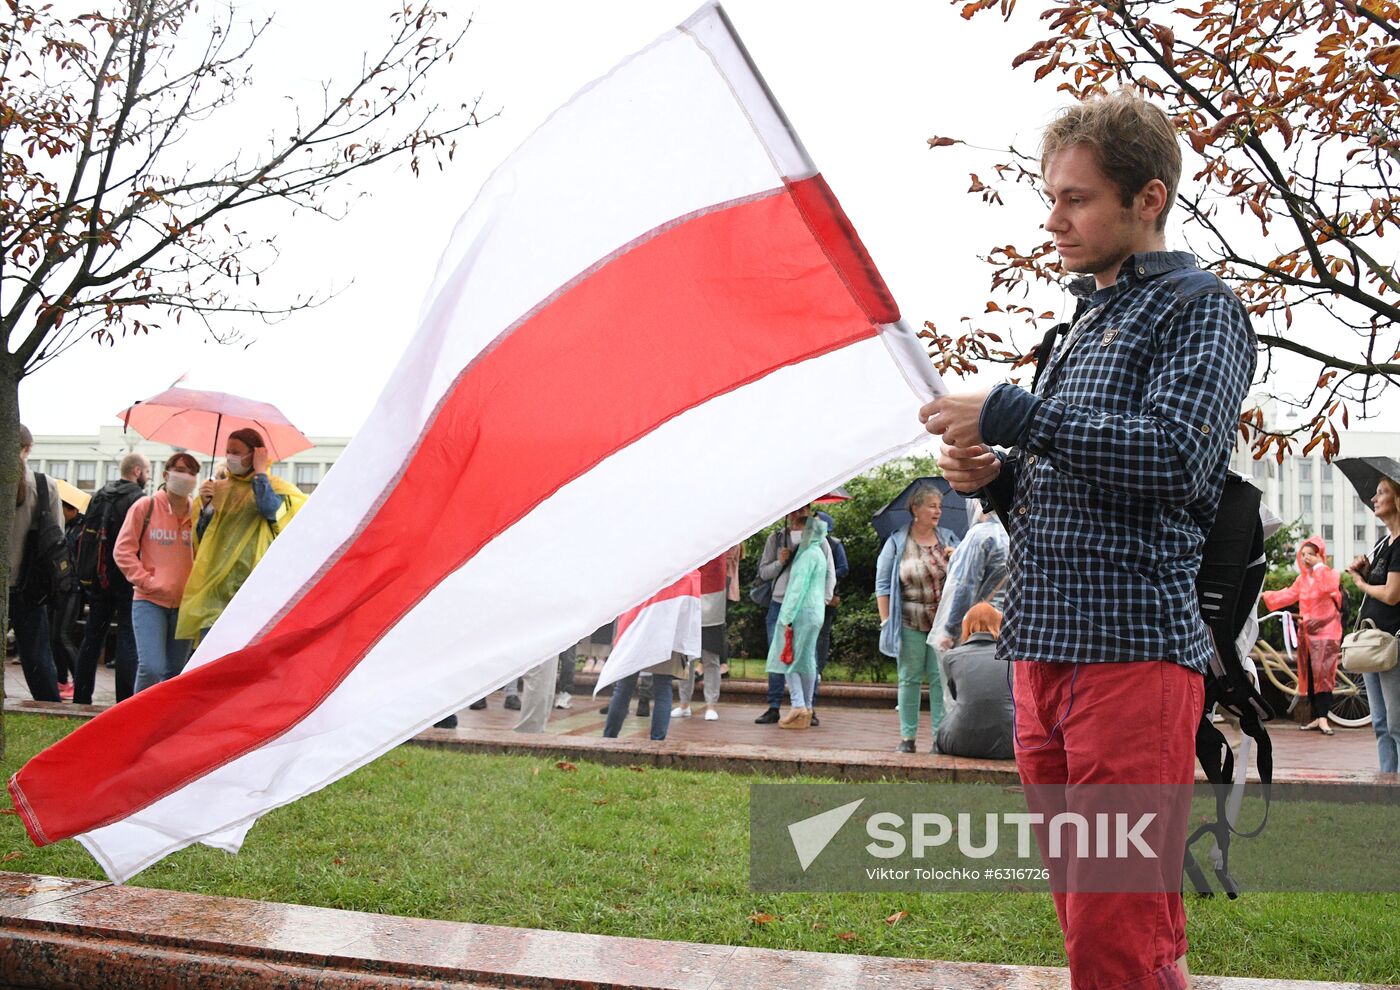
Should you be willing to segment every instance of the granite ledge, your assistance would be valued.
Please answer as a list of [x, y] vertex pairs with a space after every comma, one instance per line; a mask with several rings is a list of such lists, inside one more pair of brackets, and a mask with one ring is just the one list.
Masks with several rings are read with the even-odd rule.
[[[404, 990], [412, 986], [450, 989], [531, 988], [538, 990], [784, 990], [865, 990], [1067, 990], [1065, 969], [904, 959], [671, 942], [425, 920], [72, 881], [60, 900], [0, 900], [0, 985], [25, 988], [88, 987], [135, 990], [175, 987], [196, 990], [261, 990], [273, 987], [297, 990]], [[1197, 977], [1194, 984], [1202, 990], [1362, 990], [1360, 984]], [[15, 888], [49, 887], [63, 879], [10, 874]]]

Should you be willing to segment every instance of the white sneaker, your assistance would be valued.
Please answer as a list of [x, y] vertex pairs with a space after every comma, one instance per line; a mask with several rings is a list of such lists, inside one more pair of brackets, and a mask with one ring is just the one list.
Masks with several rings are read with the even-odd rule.
[[692, 716], [692, 711], [690, 707], [677, 706], [672, 709], [671, 713], [671, 717], [676, 718], [687, 718]]
[[559, 692], [556, 698], [554, 707], [558, 709], [569, 709], [572, 705], [572, 695], [567, 692]]
[[705, 721], [713, 721], [719, 719], [718, 711], [714, 708], [707, 708], [704, 717]]

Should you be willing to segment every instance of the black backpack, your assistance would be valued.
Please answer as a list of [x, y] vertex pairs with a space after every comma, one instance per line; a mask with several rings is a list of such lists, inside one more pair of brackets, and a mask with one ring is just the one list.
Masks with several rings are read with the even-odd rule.
[[[1216, 849], [1214, 872], [1230, 899], [1238, 896], [1238, 889], [1227, 867], [1231, 836], [1252, 837], [1261, 833], [1267, 821], [1272, 775], [1272, 745], [1264, 724], [1275, 715], [1246, 673], [1236, 643], [1250, 616], [1254, 614], [1267, 572], [1263, 526], [1260, 516], [1261, 492], [1242, 477], [1228, 474], [1214, 522], [1205, 539], [1196, 585], [1202, 617], [1211, 633], [1216, 653], [1205, 674], [1204, 704], [1195, 739], [1197, 757], [1215, 794], [1217, 820], [1202, 825], [1187, 838], [1183, 868], [1199, 894], [1211, 897], [1209, 884], [1189, 848], [1207, 832], [1215, 837]], [[1257, 762], [1265, 808], [1262, 822], [1251, 832], [1238, 832], [1227, 815], [1227, 801], [1234, 778], [1234, 753], [1225, 737], [1208, 718], [1217, 705], [1236, 717], [1242, 730], [1257, 745]], [[1036, 390], [1059, 336], [1071, 328], [1062, 322], [1046, 332], [1036, 350], [1032, 392]], [[994, 507], [1006, 523], [1011, 494], [1004, 488], [988, 492]]]
[[63, 527], [51, 510], [48, 480], [45, 475], [35, 472], [37, 504], [31, 518], [31, 523], [24, 537], [25, 544], [19, 573], [15, 577], [15, 589], [25, 601], [34, 605], [42, 605], [51, 598], [60, 598], [70, 593], [74, 587], [72, 562]]
[[79, 585], [88, 596], [104, 595], [125, 590], [130, 585], [114, 561], [113, 550], [122, 526], [131, 507], [143, 492], [134, 482], [120, 481], [106, 485], [91, 497], [77, 541], [75, 571]]
[[[1196, 754], [1215, 795], [1217, 820], [1200, 825], [1188, 838], [1184, 862], [1185, 872], [1200, 895], [1212, 896], [1204, 873], [1190, 852], [1191, 845], [1206, 834], [1213, 835], [1218, 853], [1213, 871], [1229, 898], [1238, 897], [1238, 888], [1229, 871], [1229, 846], [1232, 835], [1250, 837], [1260, 834], [1267, 822], [1272, 773], [1272, 746], [1263, 724], [1275, 715], [1246, 673], [1236, 641], [1256, 608], [1267, 570], [1263, 527], [1260, 517], [1261, 492], [1250, 483], [1234, 474], [1227, 476], [1216, 518], [1205, 542], [1197, 586], [1202, 617], [1210, 631], [1217, 652], [1205, 674], [1205, 704], [1196, 734]], [[1248, 832], [1238, 832], [1226, 814], [1226, 803], [1234, 775], [1234, 753], [1224, 735], [1208, 718], [1216, 704], [1236, 717], [1242, 731], [1254, 741], [1265, 813], [1258, 827]]]

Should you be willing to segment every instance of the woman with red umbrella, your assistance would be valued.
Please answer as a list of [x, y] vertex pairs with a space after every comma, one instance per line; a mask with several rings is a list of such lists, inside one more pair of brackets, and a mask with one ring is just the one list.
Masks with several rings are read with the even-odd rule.
[[195, 536], [195, 562], [179, 609], [178, 638], [198, 640], [211, 627], [265, 553], [274, 538], [304, 504], [307, 496], [292, 484], [267, 474], [269, 459], [267, 446], [259, 431], [242, 428], [229, 435], [225, 449], [228, 479], [204, 482], [199, 491], [203, 504]]

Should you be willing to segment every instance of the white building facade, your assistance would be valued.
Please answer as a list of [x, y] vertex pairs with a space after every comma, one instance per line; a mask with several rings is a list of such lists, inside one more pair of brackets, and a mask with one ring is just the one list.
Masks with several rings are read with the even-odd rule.
[[[119, 426], [102, 426], [96, 435], [36, 435], [29, 463], [33, 469], [67, 481], [83, 491], [94, 492], [107, 482], [118, 479], [120, 460], [130, 452], [138, 452], [150, 458], [154, 479], [159, 479], [161, 466], [168, 457], [179, 449], [163, 443], [151, 442]], [[271, 465], [268, 473], [294, 483], [306, 493], [312, 492], [349, 443], [349, 438], [312, 437], [313, 447]], [[194, 453], [203, 466], [200, 477], [208, 477], [213, 458], [206, 454]]]
[[[1238, 444], [1230, 465], [1264, 492], [1264, 502], [1286, 522], [1302, 520], [1306, 534], [1320, 534], [1327, 544], [1331, 564], [1343, 570], [1355, 556], [1368, 553], [1387, 532], [1369, 507], [1369, 493], [1365, 502], [1338, 468], [1325, 462], [1318, 446], [1309, 456], [1286, 455], [1281, 465], [1271, 456], [1256, 462], [1248, 448]], [[1400, 460], [1400, 433], [1358, 430], [1341, 431], [1341, 457], [1384, 456]], [[1269, 403], [1264, 403], [1266, 422], [1270, 419]], [[1302, 443], [1295, 443], [1295, 449], [1301, 449]]]

